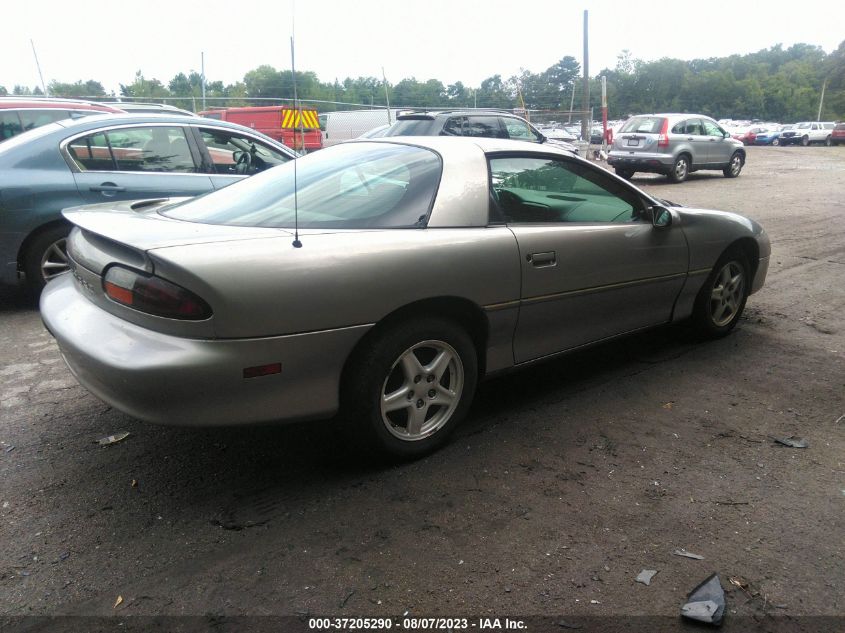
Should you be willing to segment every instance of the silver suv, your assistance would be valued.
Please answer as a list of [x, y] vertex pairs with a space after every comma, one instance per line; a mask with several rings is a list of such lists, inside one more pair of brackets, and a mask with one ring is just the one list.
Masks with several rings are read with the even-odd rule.
[[632, 117], [623, 126], [615, 138], [608, 156], [608, 164], [614, 167], [616, 174], [629, 180], [637, 171], [665, 174], [672, 182], [680, 183], [685, 180], [690, 172], [701, 170], [721, 170], [726, 177], [733, 178], [739, 175], [746, 159], [746, 154], [742, 142], [734, 139], [711, 118], [696, 114], [650, 114]]

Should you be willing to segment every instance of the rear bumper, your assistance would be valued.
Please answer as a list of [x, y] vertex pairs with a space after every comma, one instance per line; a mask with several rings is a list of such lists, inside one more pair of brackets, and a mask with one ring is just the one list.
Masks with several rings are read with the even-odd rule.
[[[350, 351], [370, 325], [302, 334], [254, 339], [189, 339], [159, 333], [134, 325], [95, 306], [77, 291], [70, 274], [49, 282], [40, 298], [43, 323], [56, 339], [65, 361], [77, 380], [90, 391], [112, 406], [136, 418], [153, 423], [192, 426], [206, 426], [330, 417], [338, 410], [341, 371]], [[244, 368], [281, 362], [282, 373], [247, 379], [243, 378]]]
[[652, 153], [646, 154], [639, 154], [633, 155], [624, 151], [612, 150], [609, 154], [607, 160], [608, 164], [616, 168], [659, 173], [666, 173], [671, 170], [674, 160], [671, 155], [657, 154]]

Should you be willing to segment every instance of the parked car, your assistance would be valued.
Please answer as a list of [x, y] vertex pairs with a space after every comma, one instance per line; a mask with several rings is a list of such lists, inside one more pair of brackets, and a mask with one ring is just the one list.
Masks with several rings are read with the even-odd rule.
[[62, 208], [88, 203], [197, 195], [217, 189], [264, 169], [287, 161], [296, 155], [281, 144], [241, 126], [184, 116], [114, 114], [61, 121], [43, 126], [0, 144], [0, 282], [15, 283], [23, 272], [29, 285], [38, 291], [48, 279], [68, 270], [64, 249], [70, 225], [61, 215]]
[[746, 153], [741, 142], [734, 139], [710, 117], [694, 114], [651, 114], [636, 116], [628, 119], [614, 139], [607, 161], [621, 177], [629, 179], [638, 171], [665, 174], [673, 183], [683, 182], [691, 172], [702, 170], [720, 170], [727, 178], [735, 178], [740, 174], [746, 159]]
[[41, 126], [56, 121], [71, 118], [75, 119], [96, 114], [109, 113], [122, 113], [119, 109], [106, 105], [79, 100], [36, 98], [0, 98], [0, 142]]
[[732, 138], [738, 140], [746, 146], [756, 144], [757, 135], [767, 132], [767, 128], [759, 126], [752, 126], [750, 127], [739, 130], [732, 134]]
[[831, 144], [837, 145], [845, 143], [845, 122], [841, 122], [836, 124], [831, 134]]
[[487, 138], [392, 138], [342, 143], [210, 194], [187, 201], [114, 202], [64, 211], [75, 227], [67, 243], [71, 272], [48, 283], [41, 297], [41, 314], [73, 373], [85, 387], [116, 408], [142, 420], [163, 424], [210, 425], [328, 417], [340, 410], [353, 436], [392, 456], [415, 457], [437, 448], [465, 415], [480, 378], [641, 329], [690, 318], [703, 335], [724, 336], [737, 324], [748, 296], [763, 286], [770, 255], [769, 239], [757, 223], [733, 213], [673, 207], [567, 151], [549, 145]]
[[780, 145], [780, 135], [781, 133], [780, 128], [771, 127], [769, 128], [765, 128], [756, 134], [754, 142], [755, 145], [772, 145], [776, 146]]
[[519, 140], [556, 146], [577, 154], [579, 148], [567, 142], [553, 139], [546, 136], [524, 119], [504, 111], [492, 110], [445, 110], [443, 111], [421, 111], [400, 114], [395, 122], [383, 136], [387, 137], [408, 136], [456, 136], [496, 138]]
[[386, 133], [390, 126], [389, 124], [385, 124], [374, 128], [362, 134], [357, 138], [361, 139], [378, 138], [384, 137]]
[[388, 126], [397, 119], [399, 114], [408, 111], [404, 109], [391, 108], [389, 114], [387, 107], [378, 109], [337, 111], [321, 113], [318, 117], [322, 138], [322, 147], [327, 147], [361, 137], [368, 132], [378, 127]]
[[796, 144], [807, 146], [813, 143], [820, 143], [830, 146], [832, 143], [832, 132], [835, 126], [834, 122], [801, 122], [796, 124], [791, 128], [783, 131], [780, 136], [781, 144], [785, 145]]

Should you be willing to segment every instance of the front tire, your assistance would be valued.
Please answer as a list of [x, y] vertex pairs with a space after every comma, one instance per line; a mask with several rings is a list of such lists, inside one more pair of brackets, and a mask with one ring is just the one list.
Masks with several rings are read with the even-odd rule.
[[829, 147], [832, 145], [832, 141], [831, 136], [827, 136], [825, 140], [825, 146]]
[[749, 268], [745, 255], [736, 247], [725, 252], [717, 262], [701, 289], [695, 301], [693, 313], [693, 323], [699, 334], [706, 338], [718, 338], [727, 335], [736, 325], [744, 309], [747, 299], [750, 285]]
[[439, 318], [427, 317], [406, 321], [379, 334], [350, 365], [343, 395], [343, 403], [350, 431], [364, 448], [391, 459], [411, 459], [423, 456], [441, 446], [468, 411], [475, 391], [478, 370], [476, 348], [468, 335], [458, 324]]
[[807, 146], [810, 144], [809, 137], [806, 135], [801, 138], [801, 145], [806, 147]]
[[66, 249], [66, 242], [71, 228], [66, 225], [58, 225], [45, 230], [36, 236], [27, 248], [24, 258], [24, 268], [27, 284], [34, 293], [39, 293], [49, 280], [70, 270]]
[[688, 156], [683, 154], [676, 159], [668, 176], [671, 182], [676, 183], [680, 183], [687, 179], [690, 168], [690, 164]]
[[735, 152], [731, 157], [727, 167], [723, 169], [724, 176], [728, 178], [736, 178], [740, 173], [744, 164], [743, 158], [739, 152]]
[[772, 145], [775, 146], [779, 146], [780, 144], [780, 142], [778, 138], [776, 138], [772, 141]]

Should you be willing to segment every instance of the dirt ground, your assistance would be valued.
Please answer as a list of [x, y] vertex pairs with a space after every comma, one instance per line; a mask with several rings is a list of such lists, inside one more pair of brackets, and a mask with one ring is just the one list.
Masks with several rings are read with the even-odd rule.
[[[766, 287], [750, 298], [744, 318], [731, 337], [703, 344], [693, 342], [684, 327], [662, 328], [483, 383], [468, 419], [445, 449], [417, 463], [389, 467], [366, 465], [347, 453], [333, 424], [203, 430], [149, 426], [116, 412], [78, 386], [64, 365], [33, 304], [18, 289], [0, 288], [0, 625], [25, 626], [30, 615], [177, 616], [445, 616], [476, 617], [549, 616], [551, 626], [606, 630], [639, 615], [681, 628], [678, 613], [688, 591], [714, 571], [719, 573], [729, 601], [724, 631], [745, 631], [751, 626], [807, 627], [818, 616], [845, 616], [845, 189], [845, 147], [750, 147], [747, 165], [738, 180], [703, 171], [679, 186], [655, 176], [637, 175], [633, 182], [653, 194], [691, 206], [736, 210], [761, 222], [772, 237], [773, 254]], [[796, 435], [809, 440], [806, 450], [776, 445], [771, 438]], [[118, 432], [131, 433], [123, 442], [100, 448], [94, 440]], [[643, 568], [659, 571], [648, 587], [633, 580]], [[698, 561], [672, 554], [680, 547], [705, 557]], [[830, 626], [845, 631], [845, 617]]]

